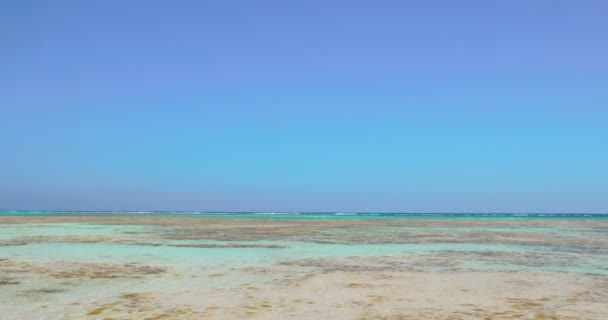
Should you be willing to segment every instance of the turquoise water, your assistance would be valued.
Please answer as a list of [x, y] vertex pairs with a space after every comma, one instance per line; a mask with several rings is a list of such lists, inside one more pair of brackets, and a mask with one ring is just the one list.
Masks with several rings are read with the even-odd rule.
[[71, 223], [55, 223], [51, 224], [29, 223], [24, 224], [8, 225], [0, 225], [0, 240], [12, 239], [17, 237], [38, 236], [94, 236], [113, 235], [126, 232], [144, 232], [146, 227], [138, 225], [111, 225], [105, 224], [101, 225], [95, 224]]
[[[256, 241], [201, 239], [178, 240], [161, 238], [168, 233], [166, 227], [135, 224], [105, 224], [76, 222], [0, 224], [0, 241], [20, 240], [28, 244], [0, 246], [0, 257], [40, 263], [48, 263], [54, 261], [133, 262], [165, 265], [179, 271], [195, 266], [201, 270], [216, 270], [231, 267], [239, 268], [276, 265], [283, 261], [353, 257], [380, 257], [435, 256], [443, 258], [448, 253], [449, 259], [454, 260], [454, 252], [462, 253], [462, 261], [455, 261], [455, 268], [522, 270], [545, 270], [602, 274], [608, 274], [608, 249], [585, 239], [586, 232], [591, 231], [597, 237], [603, 229], [585, 227], [537, 227], [525, 226], [427, 227], [383, 226], [325, 229], [323, 235], [305, 236], [292, 239], [260, 240]], [[467, 234], [482, 232], [486, 235], [498, 236], [509, 235], [513, 232], [526, 237], [572, 239], [577, 240], [576, 246], [526, 243], [482, 243], [442, 242], [406, 243], [366, 243], [376, 237], [402, 231], [423, 232], [427, 235], [442, 234]], [[528, 263], [524, 260], [511, 261], [507, 254], [506, 261], [479, 261], [466, 255], [476, 252], [490, 252], [501, 255], [505, 254], [539, 253], [543, 255], [541, 262]], [[317, 242], [320, 240], [342, 240], [354, 234], [365, 237], [363, 239], [334, 243]], [[184, 247], [182, 246], [216, 245], [221, 247]], [[582, 254], [583, 250], [592, 250], [593, 254]], [[232, 220], [244, 215], [229, 215]], [[251, 247], [228, 247], [237, 244]], [[276, 248], [254, 247], [268, 245]]]

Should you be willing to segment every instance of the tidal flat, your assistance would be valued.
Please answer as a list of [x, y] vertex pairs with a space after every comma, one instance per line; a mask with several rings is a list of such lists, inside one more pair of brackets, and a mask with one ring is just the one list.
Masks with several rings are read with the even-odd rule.
[[608, 319], [608, 217], [458, 217], [448, 216], [366, 217], [251, 215], [126, 214], [110, 213], [65, 214], [58, 213], [40, 215], [0, 214], [0, 319], [7, 319], [301, 319], [386, 319]]

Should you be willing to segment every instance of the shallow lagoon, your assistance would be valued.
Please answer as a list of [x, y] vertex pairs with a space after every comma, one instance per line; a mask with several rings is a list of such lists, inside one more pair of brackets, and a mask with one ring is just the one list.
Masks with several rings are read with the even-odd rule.
[[282, 319], [286, 318], [303, 319], [335, 318], [340, 319], [483, 319], [488, 317], [492, 319], [604, 319], [608, 317], [608, 217], [430, 216], [283, 215], [103, 214], [13, 214], [0, 215], [0, 294], [2, 319]]

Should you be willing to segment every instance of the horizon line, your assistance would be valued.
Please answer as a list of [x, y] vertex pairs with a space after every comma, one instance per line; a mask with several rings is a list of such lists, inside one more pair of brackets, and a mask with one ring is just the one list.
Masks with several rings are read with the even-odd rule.
[[380, 214], [578, 214], [582, 215], [587, 214], [608, 214], [608, 212], [505, 212], [500, 211], [474, 212], [439, 212], [429, 211], [425, 212], [407, 211], [268, 211], [264, 210], [260, 211], [239, 211], [207, 210], [0, 210], [0, 212], [16, 212], [14, 213], [27, 212], [60, 213], [62, 212], [71, 213], [201, 213], [206, 214], [235, 214], [256, 213], [279, 214], [328, 214], [332, 213], [355, 214], [359, 213]]

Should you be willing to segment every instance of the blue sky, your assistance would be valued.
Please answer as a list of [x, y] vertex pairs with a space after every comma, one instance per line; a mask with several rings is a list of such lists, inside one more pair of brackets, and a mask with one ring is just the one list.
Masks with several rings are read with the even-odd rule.
[[199, 210], [240, 211], [522, 212], [608, 212], [608, 20], [604, 19], [608, 8], [606, 1], [108, 1], [23, 1], [1, 1], [0, 7], [0, 210]]

